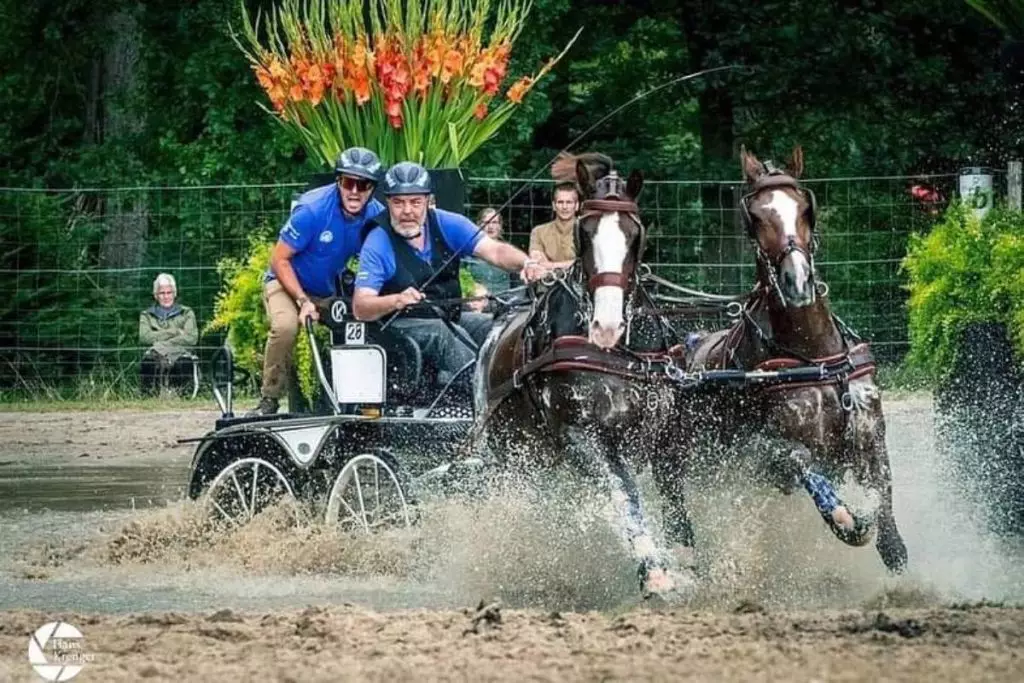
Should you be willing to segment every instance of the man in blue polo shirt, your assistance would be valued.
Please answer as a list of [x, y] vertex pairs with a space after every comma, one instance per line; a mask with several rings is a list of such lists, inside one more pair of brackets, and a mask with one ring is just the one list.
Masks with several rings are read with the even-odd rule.
[[[449, 301], [443, 306], [415, 306], [404, 313], [391, 324], [418, 342], [426, 356], [438, 366], [439, 382], [446, 383], [461, 369], [476, 358], [476, 352], [466, 340], [471, 338], [478, 347], [491, 327], [491, 315], [462, 311], [459, 304], [451, 302], [460, 300], [459, 270], [461, 257], [471, 255], [509, 272], [518, 271], [527, 282], [544, 275], [544, 268], [513, 245], [490, 238], [469, 219], [461, 215], [438, 209], [428, 209], [432, 189], [429, 174], [421, 165], [404, 161], [391, 168], [383, 178], [383, 192], [387, 199], [388, 211], [374, 219], [379, 226], [371, 231], [362, 247], [353, 300], [353, 313], [359, 320], [375, 320], [423, 301]], [[455, 332], [441, 319], [442, 315], [456, 328]]]
[[383, 166], [376, 154], [364, 148], [354, 147], [343, 151], [334, 167], [338, 182], [308, 191], [299, 197], [272, 250], [270, 267], [266, 274], [263, 292], [264, 302], [270, 322], [270, 329], [265, 349], [261, 399], [257, 408], [250, 415], [272, 414], [277, 412], [281, 397], [286, 391], [294, 344], [299, 328], [309, 318], [318, 319], [316, 301], [336, 294], [337, 276], [350, 258], [358, 252], [365, 224], [384, 210], [384, 205], [371, 197]]

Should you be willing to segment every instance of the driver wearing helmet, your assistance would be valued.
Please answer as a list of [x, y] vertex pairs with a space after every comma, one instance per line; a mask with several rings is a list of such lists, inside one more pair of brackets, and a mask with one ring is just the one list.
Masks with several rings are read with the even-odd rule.
[[335, 165], [336, 182], [304, 193], [298, 198], [271, 254], [270, 267], [264, 278], [263, 299], [270, 322], [270, 329], [265, 349], [261, 396], [258, 407], [248, 415], [276, 414], [282, 396], [286, 391], [294, 344], [300, 326], [309, 318], [318, 319], [316, 302], [336, 294], [336, 278], [350, 258], [358, 252], [363, 228], [372, 219], [384, 210], [384, 205], [371, 197], [383, 167], [377, 155], [366, 148], [352, 147], [342, 152]]
[[416, 341], [429, 359], [438, 367], [438, 382], [446, 383], [465, 366], [477, 358], [469, 339], [479, 347], [491, 326], [491, 315], [461, 311], [459, 273], [461, 257], [470, 255], [506, 271], [519, 272], [525, 281], [532, 281], [544, 275], [544, 267], [510, 244], [493, 239], [466, 217], [449, 211], [429, 208], [432, 186], [428, 172], [419, 164], [402, 161], [385, 173], [382, 187], [387, 203], [387, 211], [374, 219], [378, 226], [369, 233], [362, 247], [353, 300], [353, 313], [358, 320], [371, 321], [398, 311], [405, 311], [391, 325]]

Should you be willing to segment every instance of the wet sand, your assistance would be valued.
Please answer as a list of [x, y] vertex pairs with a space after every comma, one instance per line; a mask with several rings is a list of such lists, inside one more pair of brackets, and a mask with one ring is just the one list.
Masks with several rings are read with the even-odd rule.
[[[1018, 681], [1024, 661], [1024, 590], [1020, 548], [983, 535], [969, 505], [953, 496], [933, 458], [930, 400], [917, 396], [886, 404], [898, 518], [911, 550], [911, 573], [898, 580], [887, 578], [872, 548], [842, 548], [823, 528], [808, 502], [796, 495], [763, 503], [772, 528], [739, 523], [752, 513], [748, 492], [720, 492], [694, 509], [708, 552], [702, 598], [686, 606], [651, 610], [635, 597], [631, 570], [604, 529], [567, 526], [567, 516], [544, 519], [517, 501], [479, 507], [439, 506], [410, 537], [359, 542], [338, 538], [319, 528], [256, 527], [228, 537], [208, 538], [188, 504], [162, 505], [180, 495], [193, 449], [174, 440], [203, 434], [213, 423], [215, 412], [0, 413], [0, 681], [41, 681], [27, 662], [28, 635], [46, 622], [63, 619], [83, 631], [82, 652], [90, 657], [77, 681], [195, 680], [546, 681], [604, 680], [841, 681]], [[502, 600], [507, 607], [476, 612], [478, 601]], [[155, 508], [132, 511], [129, 500]]]
[[[493, 610], [474, 621], [475, 611], [410, 611], [379, 613], [344, 607], [258, 614], [224, 611], [205, 615], [159, 614], [118, 617], [68, 614], [66, 619], [84, 632], [83, 652], [91, 657], [78, 681], [193, 680], [344, 681], [889, 681], [1019, 681], [1024, 647], [1024, 610], [991, 608], [904, 610], [869, 612], [708, 614], [685, 611], [653, 612], [639, 609], [622, 615]], [[27, 634], [54, 615], [28, 612], [0, 614], [0, 680], [37, 681], [25, 661]]]

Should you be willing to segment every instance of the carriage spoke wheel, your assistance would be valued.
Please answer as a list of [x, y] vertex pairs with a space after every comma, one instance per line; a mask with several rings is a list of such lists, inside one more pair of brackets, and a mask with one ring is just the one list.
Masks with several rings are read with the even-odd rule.
[[395, 470], [383, 459], [373, 454], [360, 454], [348, 460], [336, 479], [329, 496], [325, 520], [327, 524], [337, 524], [341, 531], [371, 533], [385, 529], [409, 527], [411, 522], [405, 493]]
[[290, 484], [279, 468], [267, 461], [259, 458], [245, 458], [231, 463], [218, 474], [208, 488], [204, 498], [205, 505], [212, 518], [232, 524], [241, 525], [248, 522], [265, 509], [282, 501], [295, 502], [294, 494]]

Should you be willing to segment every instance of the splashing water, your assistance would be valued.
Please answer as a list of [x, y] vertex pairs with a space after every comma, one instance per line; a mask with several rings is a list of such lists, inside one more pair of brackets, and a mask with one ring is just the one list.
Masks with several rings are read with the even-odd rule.
[[[0, 566], [0, 606], [68, 606], [69, 595], [78, 595], [83, 608], [104, 610], [197, 609], [224, 605], [262, 608], [349, 601], [380, 608], [459, 606], [500, 597], [506, 605], [569, 609], [618, 609], [639, 603], [636, 569], [605, 518], [606, 500], [561, 481], [540, 489], [507, 487], [484, 499], [457, 497], [426, 500], [414, 527], [370, 536], [345, 535], [318, 523], [297, 523], [289, 510], [270, 510], [240, 530], [212, 527], [198, 506], [186, 502], [135, 514], [89, 513], [60, 531], [67, 519], [35, 514], [5, 525], [9, 566]], [[690, 502], [698, 545], [699, 590], [694, 606], [718, 611], [747, 601], [773, 608], [920, 606], [963, 600], [1024, 601], [1024, 547], [987, 532], [975, 504], [934, 447], [930, 400], [916, 400], [888, 409], [888, 439], [893, 472], [895, 516], [909, 548], [911, 566], [904, 577], [889, 577], [873, 546], [849, 548], [834, 538], [802, 491], [788, 496], [752, 484], [741, 469], [694, 480]], [[657, 528], [658, 504], [648, 477], [641, 477], [647, 511]], [[37, 532], [41, 524], [48, 529], [45, 543]]]

